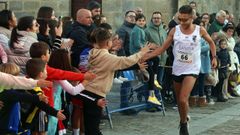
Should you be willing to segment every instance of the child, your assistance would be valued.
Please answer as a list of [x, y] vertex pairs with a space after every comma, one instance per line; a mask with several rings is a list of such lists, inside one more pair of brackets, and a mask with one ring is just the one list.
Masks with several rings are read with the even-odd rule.
[[93, 102], [93, 101], [86, 98], [83, 98], [84, 108], [84, 118], [85, 134], [88, 135], [97, 135], [101, 134], [99, 127], [100, 119], [102, 114], [102, 110], [105, 105], [106, 105], [106, 101], [104, 99], [111, 88], [115, 71], [118, 70], [122, 69], [127, 68], [137, 63], [140, 58], [146, 53], [150, 50], [148, 46], [142, 48], [140, 52], [128, 57], [119, 57], [115, 55], [109, 53], [109, 49], [112, 47], [112, 43], [111, 36], [112, 36], [108, 30], [101, 28], [97, 28], [91, 33], [90, 37], [90, 41], [96, 44], [95, 48], [94, 48], [90, 51], [89, 60], [89, 70], [93, 72], [97, 75], [95, 79], [91, 82], [90, 82], [85, 86], [85, 90], [81, 93], [83, 93], [92, 97], [96, 98], [98, 100], [97, 102]]
[[228, 98], [224, 97], [223, 92], [223, 86], [225, 81], [223, 80], [227, 79], [227, 72], [228, 68], [230, 65], [231, 64], [230, 57], [229, 53], [227, 49], [227, 40], [223, 38], [219, 40], [219, 49], [220, 49], [218, 53], [217, 51], [217, 55], [218, 57], [220, 62], [220, 66], [218, 70], [219, 74], [219, 82], [216, 87], [217, 93], [217, 101], [220, 102], [226, 102]]
[[[67, 92], [72, 95], [76, 95], [80, 93], [80, 92], [84, 90], [84, 85], [86, 85], [86, 81], [84, 81], [81, 83], [80, 83], [74, 87], [66, 80], [60, 80], [58, 81], [54, 81], [53, 85], [54, 97], [54, 108], [57, 109], [61, 109], [63, 101], [62, 103], [61, 93], [66, 91]], [[63, 49], [58, 49], [54, 51], [53, 51], [51, 55], [49, 60], [48, 65], [54, 68], [58, 68], [59, 69], [68, 71], [72, 71], [72, 67], [70, 61], [70, 54], [67, 50]], [[57, 124], [58, 123], [62, 123], [62, 121], [59, 121], [55, 118], [51, 116], [49, 117], [48, 130], [48, 134], [56, 134]], [[63, 134], [60, 131], [64, 131], [65, 130], [61, 130], [59, 131], [59, 135]], [[62, 60], [59, 60], [60, 59]], [[65, 91], [62, 91], [63, 90]]]
[[[71, 101], [73, 106], [71, 117], [71, 121], [73, 133], [72, 135], [84, 135], [84, 130], [83, 113], [83, 102], [82, 100], [75, 97], [71, 97]], [[77, 81], [73, 81], [70, 83], [74, 86], [78, 85], [80, 83]], [[76, 72], [80, 72], [77, 68], [73, 67], [73, 71]]]
[[[45, 135], [47, 130], [48, 122], [48, 118], [45, 112], [43, 111], [42, 111], [36, 107], [33, 106], [35, 106], [33, 103], [31, 106], [27, 105], [27, 109], [24, 112], [26, 113], [22, 114], [22, 123], [23, 123], [25, 127], [31, 129], [33, 135]], [[46, 79], [47, 77], [46, 64], [43, 60], [35, 58], [35, 59], [29, 59], [26, 65], [26, 72], [28, 77], [35, 79]], [[31, 91], [29, 91], [33, 94], [39, 95], [43, 94], [43, 93], [40, 87], [36, 87]], [[62, 110], [61, 110], [60, 113], [64, 111]], [[61, 115], [63, 115], [62, 113]]]
[[[75, 73], [70, 71], [66, 71], [58, 69], [53, 68], [47, 65], [46, 67], [48, 75], [47, 78], [47, 80], [53, 81], [54, 80], [66, 80], [79, 81], [88, 80], [90, 81], [95, 78], [95, 74], [88, 72], [84, 74], [80, 73]], [[30, 54], [31, 58], [41, 58], [44, 62], [48, 63], [50, 57], [51, 51], [50, 53], [49, 47], [46, 43], [42, 42], [36, 42], [35, 44], [34, 42], [30, 48]], [[49, 103], [52, 107], [54, 105], [53, 96], [53, 92], [52, 87], [47, 87], [49, 88], [43, 88], [45, 95], [49, 97]]]
[[[143, 47], [146, 42], [144, 28], [146, 24], [146, 19], [144, 15], [142, 14], [138, 14], [136, 17], [136, 24], [133, 29], [131, 33], [130, 40], [130, 53], [133, 54], [137, 52]], [[159, 105], [161, 105], [161, 104], [156, 97], [154, 93], [154, 85], [160, 88], [162, 88], [161, 87], [157, 81], [157, 74], [158, 70], [159, 58], [157, 57], [155, 57], [151, 59], [146, 63], [148, 63], [148, 67], [147, 69], [149, 73], [149, 78], [148, 85], [149, 93], [148, 102]]]
[[[38, 106], [38, 107], [51, 114], [51, 115], [58, 116], [58, 118], [63, 119], [66, 117], [60, 113], [62, 112], [58, 112], [49, 107], [46, 103], [40, 101], [44, 101], [47, 102], [47, 98], [43, 94], [39, 95], [34, 95], [27, 93], [22, 90], [5, 90], [1, 92], [0, 93], [0, 99], [6, 103], [0, 111], [0, 134], [14, 133], [18, 133], [19, 124], [20, 122], [20, 116], [15, 114], [20, 112], [19, 111], [20, 106], [19, 105], [19, 101], [22, 101], [32, 103]], [[20, 69], [16, 64], [12, 63], [5, 63], [7, 64], [3, 64], [0, 66], [0, 70], [1, 72], [5, 72], [13, 75], [17, 75], [20, 73]], [[31, 89], [31, 88], [32, 87], [28, 88]]]

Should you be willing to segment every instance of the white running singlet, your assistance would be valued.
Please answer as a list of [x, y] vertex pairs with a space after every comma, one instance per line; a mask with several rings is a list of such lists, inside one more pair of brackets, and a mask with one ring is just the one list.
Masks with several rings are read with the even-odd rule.
[[200, 55], [201, 51], [200, 38], [201, 40], [200, 31], [200, 26], [196, 25], [195, 29], [193, 33], [188, 35], [182, 33], [180, 29], [180, 25], [177, 25], [175, 28], [175, 32], [173, 37], [174, 41], [173, 52], [174, 58], [172, 74], [178, 76], [186, 74], [194, 74], [198, 75], [200, 71], [201, 62], [201, 58]]

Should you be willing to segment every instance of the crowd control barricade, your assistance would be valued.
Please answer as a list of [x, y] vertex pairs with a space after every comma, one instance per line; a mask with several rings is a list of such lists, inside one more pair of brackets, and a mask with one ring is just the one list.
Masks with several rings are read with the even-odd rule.
[[[149, 103], [146, 102], [148, 97], [148, 91], [146, 83], [145, 83], [138, 79], [133, 70], [129, 70], [127, 71], [123, 71], [124, 78], [128, 78], [128, 80], [121, 84], [113, 84], [112, 90], [110, 92], [107, 96], [108, 104], [105, 109], [107, 114], [110, 125], [110, 128], [113, 128], [113, 124], [111, 116], [112, 113], [120, 112], [121, 113], [126, 114], [130, 113], [131, 115], [135, 114], [135, 115], [142, 110], [145, 110], [148, 106], [149, 108]], [[155, 90], [158, 91], [158, 98], [161, 103], [161, 107], [162, 111], [164, 117], [165, 115], [165, 109], [162, 98], [161, 93], [159, 90]]]

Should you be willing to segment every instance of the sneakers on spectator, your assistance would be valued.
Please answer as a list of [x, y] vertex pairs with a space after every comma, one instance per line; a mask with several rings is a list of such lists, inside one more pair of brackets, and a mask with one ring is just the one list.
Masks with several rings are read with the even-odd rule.
[[123, 81], [117, 78], [114, 78], [113, 83], [119, 84], [123, 83]]
[[128, 81], [128, 78], [125, 78], [121, 76], [119, 77], [118, 78], [118, 79], [124, 82], [124, 81]]
[[226, 95], [228, 98], [229, 99], [234, 99], [236, 97], [231, 96], [228, 92]]
[[148, 102], [151, 103], [158, 105], [162, 105], [161, 104], [157, 98], [156, 97], [153, 90], [151, 90], [148, 98]]
[[215, 103], [213, 99], [211, 97], [208, 101], [207, 99], [208, 104], [210, 105], [214, 105]]
[[157, 88], [162, 89], [162, 87], [158, 82], [157, 80], [154, 80], [154, 84]]
[[179, 127], [180, 131], [179, 129], [179, 135], [189, 135], [188, 128], [188, 123], [187, 122], [185, 123], [180, 123]]

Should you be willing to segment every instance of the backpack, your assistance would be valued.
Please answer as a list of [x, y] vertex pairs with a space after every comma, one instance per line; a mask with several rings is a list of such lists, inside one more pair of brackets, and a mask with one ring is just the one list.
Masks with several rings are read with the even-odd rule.
[[19, 127], [20, 123], [20, 103], [18, 102], [13, 101], [9, 101], [7, 100], [8, 96], [14, 92], [14, 90], [4, 90], [4, 91], [0, 93], [0, 100], [4, 102], [4, 106], [0, 111], [0, 134], [13, 133], [17, 134], [18, 132]]
[[86, 48], [81, 52], [79, 58], [80, 56], [80, 61], [78, 65], [78, 69], [82, 72], [87, 72], [88, 70], [88, 63], [89, 53], [91, 49], [90, 48]]

